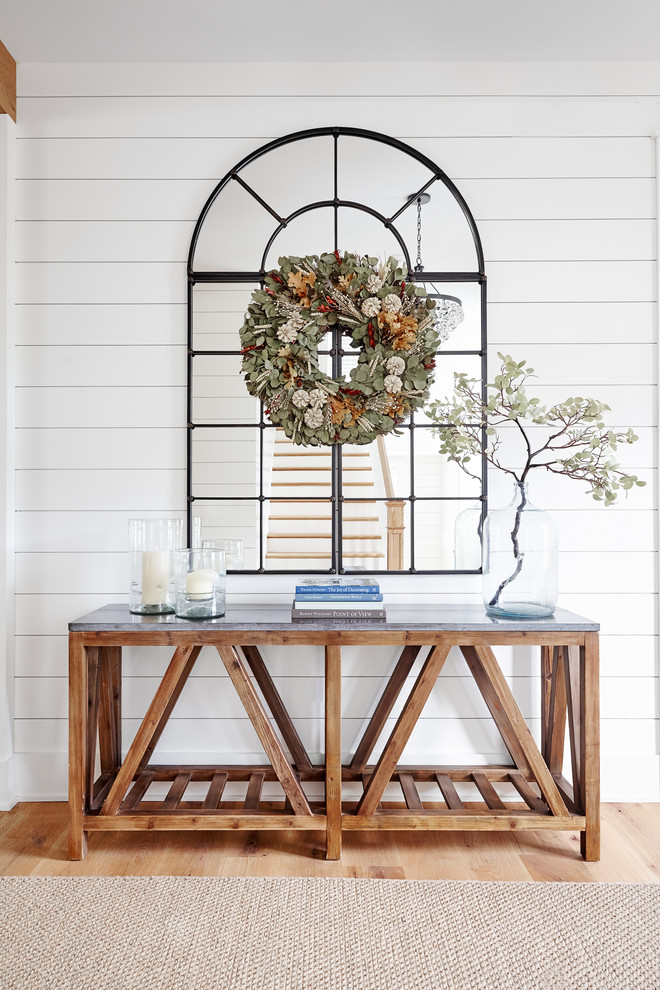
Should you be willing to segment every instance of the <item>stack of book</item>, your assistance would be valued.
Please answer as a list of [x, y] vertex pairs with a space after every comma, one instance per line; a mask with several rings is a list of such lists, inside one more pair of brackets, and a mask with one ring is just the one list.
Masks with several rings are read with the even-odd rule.
[[350, 577], [345, 579], [322, 578], [317, 580], [310, 580], [296, 586], [291, 618], [296, 621], [327, 619], [344, 619], [378, 621], [385, 620], [386, 616], [383, 598], [378, 582], [372, 579]]

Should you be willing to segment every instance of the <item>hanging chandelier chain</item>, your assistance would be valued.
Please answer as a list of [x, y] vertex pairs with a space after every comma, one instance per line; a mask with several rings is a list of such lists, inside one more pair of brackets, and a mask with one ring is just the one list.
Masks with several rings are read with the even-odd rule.
[[[429, 293], [429, 297], [435, 300], [436, 304], [435, 311], [435, 324], [440, 333], [441, 341], [447, 339], [449, 335], [465, 318], [460, 299], [440, 292], [433, 282], [428, 283], [433, 291]], [[415, 268], [415, 273], [423, 273], [422, 250], [422, 205], [428, 203], [431, 197], [428, 193], [421, 193], [416, 197], [417, 211], [417, 254]]]
[[415, 271], [423, 271], [421, 247], [422, 229], [421, 211], [422, 205], [422, 201], [421, 197], [417, 197], [417, 253]]

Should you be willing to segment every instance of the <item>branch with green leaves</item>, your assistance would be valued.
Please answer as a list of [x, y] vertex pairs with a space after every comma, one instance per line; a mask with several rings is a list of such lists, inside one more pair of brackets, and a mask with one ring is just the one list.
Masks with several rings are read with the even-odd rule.
[[[606, 427], [603, 416], [611, 407], [592, 398], [571, 397], [548, 408], [535, 397], [529, 397], [525, 386], [534, 369], [508, 355], [498, 353], [502, 366], [491, 384], [487, 382], [484, 399], [479, 381], [459, 372], [454, 374], [454, 392], [452, 396], [429, 404], [427, 414], [437, 425], [435, 433], [440, 439], [440, 453], [457, 463], [469, 476], [480, 478], [472, 469], [472, 458], [483, 456], [489, 464], [522, 482], [527, 480], [531, 471], [540, 469], [585, 482], [589, 493], [607, 506], [613, 504], [620, 493], [646, 484], [636, 476], [624, 473], [613, 456], [620, 444], [633, 444], [638, 438], [632, 429], [614, 431]], [[508, 467], [501, 458], [502, 429], [509, 426], [517, 428], [522, 445], [521, 468]]]

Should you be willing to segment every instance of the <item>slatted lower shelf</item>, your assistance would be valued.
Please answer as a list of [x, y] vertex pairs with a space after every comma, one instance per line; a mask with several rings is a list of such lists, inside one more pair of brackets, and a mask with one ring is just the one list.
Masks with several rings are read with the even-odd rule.
[[[309, 799], [311, 814], [294, 814], [287, 800], [262, 799], [263, 784], [278, 781], [273, 766], [181, 766], [153, 765], [136, 775], [115, 815], [102, 814], [102, 806], [115, 777], [104, 773], [95, 782], [93, 799], [84, 820], [86, 829], [98, 830], [202, 828], [217, 829], [323, 829], [327, 826], [324, 802]], [[574, 813], [570, 784], [560, 777], [556, 780], [570, 809], [566, 816], [552, 815], [536, 784], [513, 766], [440, 767], [399, 767], [392, 776], [390, 784], [399, 786], [403, 800], [383, 800], [372, 815], [359, 814], [359, 800], [342, 802], [342, 827], [343, 831], [416, 828], [421, 830], [474, 828], [484, 830], [535, 829], [582, 830], [585, 826], [585, 816]], [[342, 770], [342, 783], [366, 787], [374, 767], [358, 772], [347, 767]], [[304, 772], [295, 771], [300, 784], [324, 782], [324, 767], [312, 767]], [[243, 800], [224, 797], [229, 783], [246, 785]], [[190, 784], [208, 784], [205, 795], [194, 800], [185, 795]], [[466, 785], [477, 791], [478, 800], [462, 798], [456, 785]], [[152, 784], [170, 784], [163, 798], [148, 794]], [[515, 790], [514, 801], [509, 795]]]

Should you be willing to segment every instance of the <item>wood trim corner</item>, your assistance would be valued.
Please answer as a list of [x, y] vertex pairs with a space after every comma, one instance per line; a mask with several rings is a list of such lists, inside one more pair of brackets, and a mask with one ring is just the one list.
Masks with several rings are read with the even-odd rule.
[[0, 112], [9, 114], [16, 123], [16, 62], [7, 49], [0, 40]]

